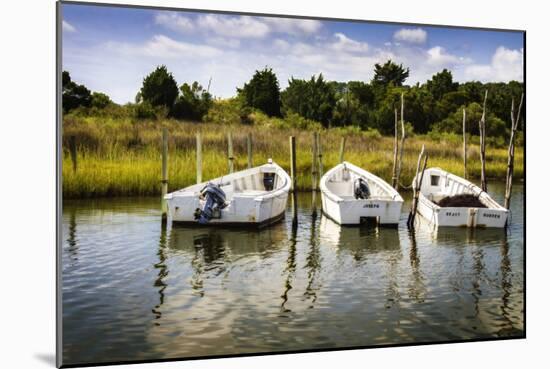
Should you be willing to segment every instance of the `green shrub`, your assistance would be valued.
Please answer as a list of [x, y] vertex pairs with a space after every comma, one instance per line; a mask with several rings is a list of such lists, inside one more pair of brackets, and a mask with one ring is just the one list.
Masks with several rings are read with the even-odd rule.
[[242, 120], [243, 111], [239, 103], [234, 97], [230, 99], [222, 99], [214, 100], [210, 108], [207, 113], [203, 118], [203, 121], [206, 122], [225, 125], [228, 124], [239, 124]]

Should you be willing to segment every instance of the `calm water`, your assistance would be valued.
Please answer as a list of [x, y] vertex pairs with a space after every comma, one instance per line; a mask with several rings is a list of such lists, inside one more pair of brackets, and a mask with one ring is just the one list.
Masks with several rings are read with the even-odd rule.
[[[343, 228], [322, 216], [311, 217], [311, 195], [299, 194], [298, 228], [292, 228], [290, 206], [285, 220], [264, 230], [251, 230], [169, 227], [164, 231], [160, 224], [159, 200], [155, 198], [66, 201], [63, 211], [63, 355], [65, 364], [108, 361], [135, 360], [342, 347], [514, 336], [524, 335], [523, 266], [523, 185], [515, 184], [512, 205], [512, 225], [506, 234], [503, 230], [446, 229], [435, 233], [427, 224], [419, 224], [414, 239], [405, 226], [408, 209], [404, 209], [399, 229]], [[494, 183], [488, 190], [502, 204], [503, 186]]]

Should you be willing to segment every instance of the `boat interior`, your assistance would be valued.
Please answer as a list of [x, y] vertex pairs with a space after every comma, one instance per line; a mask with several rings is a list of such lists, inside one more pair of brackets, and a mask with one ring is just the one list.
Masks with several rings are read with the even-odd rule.
[[329, 191], [341, 198], [345, 200], [355, 200], [354, 191], [354, 184], [357, 179], [361, 178], [366, 181], [369, 188], [370, 194], [369, 199], [380, 200], [391, 200], [392, 196], [378, 182], [373, 180], [370, 178], [362, 176], [354, 171], [343, 165], [337, 168], [326, 181], [326, 186]]
[[[222, 189], [226, 196], [226, 201], [231, 201], [236, 196], [253, 196], [253, 197], [283, 188], [286, 184], [286, 179], [280, 175], [275, 167], [261, 167], [227, 175], [210, 181], [215, 184], [221, 184], [220, 188]], [[206, 185], [202, 183], [180, 190], [183, 192], [191, 191], [198, 192]]]
[[[469, 184], [458, 181], [449, 176], [447, 172], [441, 172], [437, 170], [432, 170], [425, 173], [421, 187], [421, 193], [429, 200], [435, 203], [439, 203], [442, 199], [458, 195], [465, 194], [477, 196], [479, 193], [479, 189], [473, 184], [469, 183]], [[494, 207], [488, 196], [479, 196], [479, 200], [487, 207]]]

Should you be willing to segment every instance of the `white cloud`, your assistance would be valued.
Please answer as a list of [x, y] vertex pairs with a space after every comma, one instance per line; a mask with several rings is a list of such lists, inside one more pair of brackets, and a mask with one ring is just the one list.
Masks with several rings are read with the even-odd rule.
[[175, 13], [171, 13], [163, 12], [164, 13], [159, 13], [155, 15], [154, 19], [156, 24], [162, 25], [169, 29], [182, 32], [187, 32], [193, 30], [193, 22], [188, 18], [184, 16], [179, 15]]
[[367, 52], [368, 48], [368, 44], [366, 43], [357, 41], [349, 38], [342, 33], [335, 33], [334, 35], [338, 41], [331, 45], [331, 49], [332, 48], [337, 51], [352, 52], [352, 53], [357, 52]]
[[158, 58], [159, 60], [163, 58], [181, 58], [183, 57], [187, 59], [216, 57], [220, 55], [221, 51], [213, 47], [204, 45], [199, 45], [185, 42], [177, 41], [163, 35], [156, 35], [142, 45], [126, 43], [111, 42], [106, 45], [108, 50], [121, 54], [134, 54]]
[[282, 18], [277, 18], [266, 17], [260, 19], [270, 25], [273, 32], [285, 33], [290, 34], [313, 34], [320, 30], [322, 26], [322, 22], [315, 20], [298, 19]]
[[316, 33], [322, 27], [322, 23], [316, 20], [311, 20], [245, 16], [235, 16], [212, 14], [200, 15], [195, 18], [188, 17], [172, 12], [162, 12], [155, 15], [155, 23], [168, 29], [185, 33], [196, 31], [201, 31], [226, 37], [256, 39], [261, 39], [272, 33], [278, 33], [294, 35], [310, 35]]
[[368, 81], [372, 79], [375, 63], [384, 63], [389, 59], [411, 69], [407, 84], [422, 83], [444, 68], [450, 69], [457, 81], [480, 79], [485, 81], [498, 80], [522, 79], [522, 50], [497, 49], [490, 64], [474, 64], [472, 60], [461, 55], [451, 53], [441, 46], [428, 47], [421, 44], [394, 40], [378, 45], [351, 38], [341, 32], [333, 33], [324, 32], [308, 33], [320, 26], [315, 23], [304, 23], [300, 20], [283, 20], [275, 18], [201, 15], [190, 17], [166, 15], [166, 17], [157, 16], [154, 21], [170, 30], [185, 33], [181, 36], [170, 36], [159, 34], [141, 41], [129, 42], [106, 42], [91, 48], [83, 46], [64, 49], [64, 62], [74, 77], [95, 91], [104, 91], [117, 102], [132, 101], [141, 84], [143, 78], [159, 64], [165, 64], [174, 75], [179, 84], [196, 80], [205, 85], [212, 76], [211, 92], [216, 96], [225, 97], [235, 96], [235, 88], [241, 86], [250, 79], [255, 70], [268, 66], [277, 74], [281, 88], [286, 88], [289, 77], [309, 79], [312, 75], [322, 73], [329, 80], [344, 81], [355, 80]]
[[278, 50], [281, 51], [285, 51], [289, 49], [290, 47], [290, 43], [285, 40], [281, 39], [276, 39], [273, 43], [274, 47]]
[[62, 22], [62, 27], [63, 31], [68, 32], [76, 32], [76, 28], [66, 21], [64, 19]]
[[490, 64], [475, 64], [466, 68], [465, 73], [465, 77], [470, 80], [478, 80], [484, 82], [488, 81], [495, 82], [507, 82], [512, 80], [523, 81], [523, 49], [514, 50], [501, 46], [496, 49]]
[[242, 38], [263, 38], [270, 32], [270, 28], [266, 24], [248, 16], [231, 17], [211, 14], [199, 16], [196, 23], [199, 28], [221, 35]]
[[424, 44], [427, 39], [427, 32], [420, 28], [410, 29], [404, 28], [399, 30], [394, 33], [394, 39], [399, 41], [412, 43], [417, 44]]
[[428, 57], [427, 61], [430, 65], [442, 67], [450, 67], [454, 65], [461, 64], [466, 64], [471, 62], [471, 59], [458, 56], [448, 53], [443, 47], [439, 46], [431, 47], [427, 52]]
[[206, 43], [212, 45], [223, 48], [231, 48], [235, 49], [240, 47], [241, 43], [240, 39], [231, 38], [225, 37], [220, 37], [217, 36], [213, 37], [209, 37], [206, 39]]

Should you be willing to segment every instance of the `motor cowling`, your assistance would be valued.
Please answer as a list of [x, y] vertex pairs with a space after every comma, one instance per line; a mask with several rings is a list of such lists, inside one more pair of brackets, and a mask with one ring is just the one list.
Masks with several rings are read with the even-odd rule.
[[355, 199], [368, 199], [370, 196], [370, 190], [366, 181], [361, 178], [359, 178], [354, 181], [354, 195]]
[[200, 197], [206, 200], [203, 209], [197, 208], [194, 214], [195, 219], [197, 220], [199, 224], [206, 224], [213, 218], [217, 219], [221, 218], [221, 214], [220, 210], [226, 207], [226, 196], [224, 192], [220, 187], [212, 183], [208, 183], [200, 192]]
[[264, 173], [263, 177], [263, 181], [264, 187], [266, 191], [272, 191], [274, 187], [275, 181], [275, 173]]

